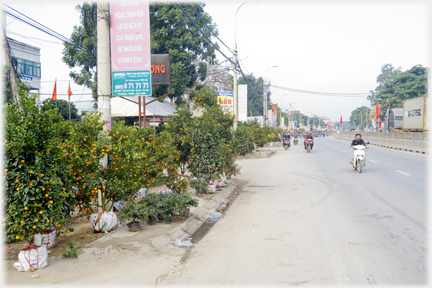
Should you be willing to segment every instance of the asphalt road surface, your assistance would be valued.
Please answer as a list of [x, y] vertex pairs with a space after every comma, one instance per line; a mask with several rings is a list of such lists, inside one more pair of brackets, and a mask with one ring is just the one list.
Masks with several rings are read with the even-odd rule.
[[302, 141], [286, 151], [279, 147], [269, 147], [277, 152], [269, 158], [243, 160], [238, 162], [243, 168], [239, 178], [248, 182], [238, 198], [223, 217], [195, 247], [184, 258], [186, 265], [158, 280], [157, 285], [222, 284], [234, 285], [285, 284], [298, 285], [355, 284], [366, 285], [427, 284], [427, 231], [426, 214], [427, 196], [426, 176], [427, 156], [375, 147], [366, 150], [366, 165], [361, 174], [354, 170], [349, 163], [351, 156], [350, 142], [327, 137], [317, 139], [311, 154], [304, 150]]

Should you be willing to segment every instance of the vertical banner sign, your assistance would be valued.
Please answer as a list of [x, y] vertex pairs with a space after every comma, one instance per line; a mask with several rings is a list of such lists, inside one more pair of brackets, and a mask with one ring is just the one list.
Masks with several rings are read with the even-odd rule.
[[238, 85], [238, 121], [245, 122], [247, 122], [247, 85], [245, 84], [241, 85]]
[[217, 100], [219, 104], [224, 112], [225, 113], [229, 113], [227, 114], [233, 115], [233, 105], [234, 101], [233, 96], [233, 91], [218, 91], [217, 94]]
[[138, 2], [110, 2], [111, 44], [112, 89], [112, 96], [151, 96], [151, 69], [150, 36], [149, 3], [136, 1]]

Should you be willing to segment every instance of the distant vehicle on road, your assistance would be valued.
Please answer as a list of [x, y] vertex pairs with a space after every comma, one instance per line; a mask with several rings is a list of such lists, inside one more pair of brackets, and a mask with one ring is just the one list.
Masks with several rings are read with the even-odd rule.
[[418, 97], [405, 100], [403, 103], [403, 110], [402, 114], [403, 122], [402, 127], [403, 131], [408, 132], [424, 132], [428, 131], [427, 122], [427, 96], [421, 96], [423, 97]]
[[386, 112], [385, 116], [384, 129], [385, 132], [390, 132], [396, 130], [402, 130], [403, 126], [403, 108], [401, 107], [389, 107]]

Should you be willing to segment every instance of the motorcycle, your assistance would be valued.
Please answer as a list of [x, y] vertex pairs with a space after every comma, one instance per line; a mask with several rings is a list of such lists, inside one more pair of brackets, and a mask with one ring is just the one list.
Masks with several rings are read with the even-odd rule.
[[306, 139], [307, 143], [306, 142], [307, 147], [306, 149], [309, 154], [312, 148], [312, 141], [314, 140], [310, 139]]
[[298, 140], [295, 136], [294, 140], [294, 144], [297, 145], [298, 144]]
[[360, 173], [362, 172], [362, 168], [365, 167], [365, 153], [364, 149], [368, 149], [365, 146], [361, 145], [355, 145], [354, 147], [353, 145], [354, 153], [354, 161], [352, 164], [354, 170], [359, 170], [359, 174]]
[[290, 146], [290, 140], [289, 138], [285, 138], [284, 140], [283, 138], [283, 147], [286, 151]]

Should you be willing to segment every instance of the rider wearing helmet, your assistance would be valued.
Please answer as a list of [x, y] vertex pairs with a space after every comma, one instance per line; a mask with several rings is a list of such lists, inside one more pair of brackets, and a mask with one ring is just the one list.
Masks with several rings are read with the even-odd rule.
[[[290, 139], [290, 133], [285, 130], [284, 131], [284, 132], [282, 136], [283, 140], [288, 139]], [[285, 143], [284, 141], [283, 143]]]
[[307, 140], [308, 139], [312, 139], [311, 149], [312, 149], [314, 144], [313, 137], [310, 131], [307, 131], [305, 135], [304, 142], [304, 146], [306, 150], [307, 148], [307, 144], [306, 146]]
[[[350, 147], [353, 148], [353, 146], [360, 145], [362, 145], [366, 147], [366, 149], [368, 148], [364, 140], [362, 139], [361, 138], [361, 133], [357, 132], [355, 135], [355, 138], [352, 142]], [[352, 164], [354, 160], [354, 151], [353, 149], [353, 154], [352, 158], [350, 162]]]

